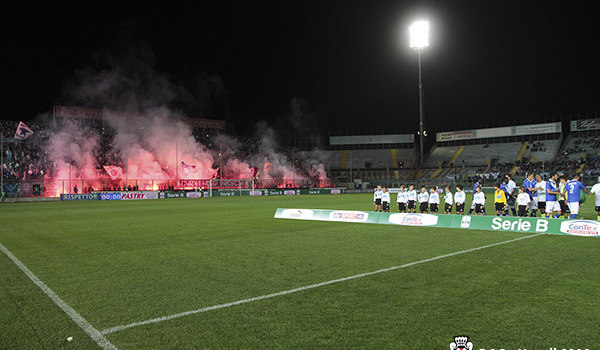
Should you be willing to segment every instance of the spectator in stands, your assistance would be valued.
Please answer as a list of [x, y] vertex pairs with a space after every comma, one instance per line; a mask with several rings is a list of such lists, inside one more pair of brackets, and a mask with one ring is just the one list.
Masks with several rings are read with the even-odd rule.
[[76, 195], [78, 193], [78, 189], [76, 184], [73, 189], [73, 191]]

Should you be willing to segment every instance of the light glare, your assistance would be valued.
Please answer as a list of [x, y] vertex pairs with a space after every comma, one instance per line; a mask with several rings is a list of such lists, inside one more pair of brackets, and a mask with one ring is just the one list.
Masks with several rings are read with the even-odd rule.
[[410, 48], [421, 49], [429, 46], [429, 22], [425, 20], [420, 20], [415, 22], [409, 27], [410, 39]]

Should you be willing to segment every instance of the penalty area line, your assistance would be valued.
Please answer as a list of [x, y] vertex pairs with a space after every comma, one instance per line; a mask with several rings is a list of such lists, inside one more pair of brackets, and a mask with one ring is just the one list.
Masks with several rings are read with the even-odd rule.
[[409, 267], [434, 261], [450, 257], [480, 250], [506, 244], [542, 235], [544, 233], [539, 233], [531, 235], [525, 236], [482, 246], [458, 251], [438, 256], [391, 267], [345, 277], [305, 286], [264, 295], [216, 305], [183, 312], [118, 326], [113, 327], [100, 331], [105, 335], [136, 327], [158, 323], [195, 314], [203, 313], [209, 311], [226, 308], [238, 305], [262, 300], [295, 293], [347, 281], [370, 276]]
[[86, 333], [87, 333], [94, 342], [104, 350], [118, 350], [99, 330], [94, 327], [76, 311], [69, 305], [65, 302], [16, 257], [6, 247], [0, 243], [0, 248], [9, 259], [35, 284], [63, 311]]

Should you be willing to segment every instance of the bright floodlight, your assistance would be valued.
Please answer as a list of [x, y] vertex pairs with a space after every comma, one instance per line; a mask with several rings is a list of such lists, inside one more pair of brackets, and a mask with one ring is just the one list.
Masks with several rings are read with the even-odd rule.
[[425, 20], [420, 20], [415, 22], [409, 27], [410, 39], [410, 48], [421, 49], [429, 46], [429, 22]]

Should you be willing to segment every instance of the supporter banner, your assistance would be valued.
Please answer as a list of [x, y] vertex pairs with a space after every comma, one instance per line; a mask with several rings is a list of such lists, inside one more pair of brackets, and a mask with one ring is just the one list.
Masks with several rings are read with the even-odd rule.
[[388, 134], [386, 135], [368, 135], [346, 136], [330, 136], [329, 139], [330, 145], [346, 145], [369, 144], [389, 144], [410, 143], [414, 143], [414, 134]]
[[92, 193], [88, 194], [61, 194], [60, 196], [60, 200], [63, 201], [69, 201], [90, 200], [99, 200], [99, 194], [97, 193]]
[[442, 132], [436, 133], [436, 142], [463, 140], [466, 139], [476, 139], [500, 137], [515, 136], [530, 135], [556, 133], [560, 133], [562, 130], [562, 126], [560, 122], [548, 123], [525, 125], [509, 127], [504, 127], [480, 129], [456, 131]]
[[570, 123], [570, 127], [571, 131], [579, 131], [596, 130], [600, 130], [600, 118], [596, 118], [592, 119], [579, 120], [571, 121]]
[[121, 200], [133, 200], [152, 199], [158, 199], [159, 197], [159, 192], [121, 192]]
[[208, 189], [212, 186], [213, 187], [222, 187], [233, 188], [248, 187], [248, 180], [232, 179], [187, 179], [189, 180], [184, 179], [179, 181], [181, 188], [186, 188], [190, 189], [201, 188]]
[[505, 231], [529, 233], [561, 234], [589, 237], [600, 237], [600, 222], [589, 220], [576, 220], [533, 218], [482, 216], [406, 213], [390, 213], [335, 210], [301, 209], [288, 209], [278, 208], [273, 218], [325, 221], [384, 224], [392, 225], [471, 229], [497, 231]]

